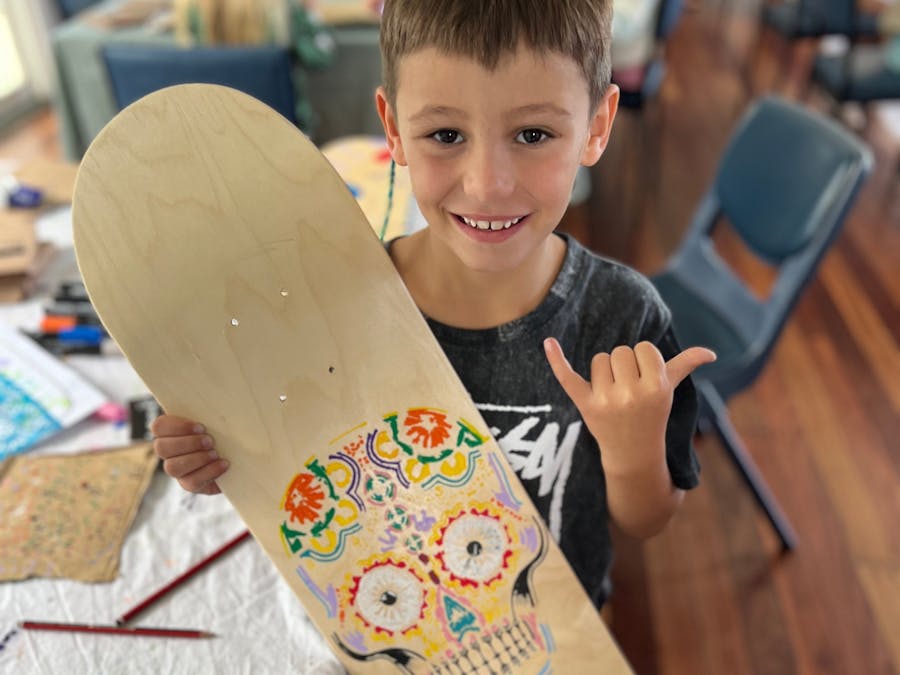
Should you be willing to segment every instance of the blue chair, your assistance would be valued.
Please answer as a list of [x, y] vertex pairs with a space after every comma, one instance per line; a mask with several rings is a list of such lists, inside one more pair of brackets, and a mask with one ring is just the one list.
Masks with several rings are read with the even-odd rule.
[[152, 92], [168, 86], [187, 83], [204, 83], [228, 86], [253, 96], [274, 109], [296, 125], [295, 100], [290, 52], [285, 48], [276, 46], [228, 47], [203, 47], [181, 48], [170, 46], [123, 44], [111, 44], [103, 47], [103, 54], [117, 105], [122, 108]]
[[[851, 42], [868, 39], [878, 39], [877, 18], [875, 14], [859, 12], [855, 0], [779, 0], [763, 6], [760, 19], [761, 26], [753, 52], [755, 65], [766, 32], [776, 34], [780, 40], [779, 64], [781, 79], [792, 70], [794, 56], [793, 47], [801, 41], [836, 35], [847, 37]], [[749, 73], [745, 73], [745, 85], [748, 91], [752, 90]]]
[[900, 99], [900, 68], [888, 62], [891, 50], [900, 48], [900, 44], [888, 41], [880, 44], [856, 45], [843, 54], [818, 56], [813, 64], [812, 81], [830, 96], [835, 103], [855, 102], [864, 104], [869, 102], [894, 99]]
[[101, 0], [56, 0], [63, 19], [67, 19], [76, 15], [85, 9], [99, 2]]
[[[701, 202], [685, 238], [661, 273], [651, 279], [672, 311], [674, 330], [682, 345], [705, 345], [717, 352], [718, 360], [695, 371], [694, 378], [700, 400], [700, 422], [715, 431], [778, 534], [784, 551], [793, 548], [796, 537], [730, 422], [725, 400], [749, 386], [760, 374], [798, 298], [838, 232], [873, 162], [869, 148], [831, 119], [772, 96], [756, 103], [743, 117], [722, 157], [714, 183]], [[749, 250], [775, 268], [777, 275], [769, 297], [759, 300], [716, 252], [710, 236], [721, 219], [727, 220]]]
[[769, 27], [788, 40], [822, 37], [828, 35], [842, 35], [852, 38], [877, 36], [876, 18], [874, 14], [858, 12], [855, 0], [784, 0], [763, 6], [761, 18], [763, 25]]

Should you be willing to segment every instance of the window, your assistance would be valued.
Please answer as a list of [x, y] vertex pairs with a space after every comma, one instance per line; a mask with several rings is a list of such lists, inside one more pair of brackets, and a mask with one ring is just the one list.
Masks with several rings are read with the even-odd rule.
[[26, 86], [26, 79], [18, 47], [14, 38], [8, 16], [5, 10], [5, 3], [0, 3], [0, 61], [4, 66], [0, 71], [0, 100], [5, 100]]
[[49, 99], [50, 86], [48, 30], [42, 3], [18, 0], [0, 0], [0, 131], [8, 123], [41, 102]]

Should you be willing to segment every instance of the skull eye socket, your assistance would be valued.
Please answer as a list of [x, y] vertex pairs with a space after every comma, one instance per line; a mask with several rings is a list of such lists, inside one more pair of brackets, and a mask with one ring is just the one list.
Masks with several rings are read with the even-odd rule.
[[444, 532], [442, 558], [447, 568], [457, 578], [481, 583], [489, 581], [499, 575], [503, 567], [508, 541], [505, 529], [497, 519], [487, 515], [464, 514], [451, 522]]
[[392, 631], [404, 631], [417, 623], [425, 603], [425, 590], [421, 582], [413, 572], [389, 563], [366, 570], [360, 579], [355, 601], [360, 615], [369, 623], [377, 627]]

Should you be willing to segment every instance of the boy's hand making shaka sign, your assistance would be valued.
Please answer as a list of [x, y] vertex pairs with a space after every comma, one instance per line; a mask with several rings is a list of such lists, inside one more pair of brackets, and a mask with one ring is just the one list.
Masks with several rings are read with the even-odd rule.
[[584, 379], [572, 369], [556, 339], [548, 338], [544, 343], [547, 358], [557, 380], [578, 409], [587, 427], [597, 441], [603, 454], [604, 471], [609, 476], [631, 475], [652, 469], [665, 460], [665, 431], [672, 404], [674, 388], [699, 366], [714, 361], [717, 355], [705, 348], [695, 347], [684, 350], [667, 362], [652, 343], [644, 341], [633, 347], [619, 346], [610, 353], [598, 353], [592, 358], [590, 382]]

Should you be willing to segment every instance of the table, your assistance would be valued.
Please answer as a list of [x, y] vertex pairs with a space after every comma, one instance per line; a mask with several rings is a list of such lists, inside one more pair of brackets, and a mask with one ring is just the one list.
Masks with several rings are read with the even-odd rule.
[[18, 182], [26, 186], [39, 189], [42, 193], [42, 202], [40, 208], [0, 208], [0, 249], [4, 249], [4, 254], [0, 259], [0, 302], [19, 298], [27, 286], [35, 281], [35, 275], [53, 254], [50, 247], [38, 247], [33, 234], [34, 221], [46, 210], [71, 201], [76, 169], [74, 164], [37, 160], [28, 163], [24, 166], [12, 166], [0, 169], [0, 176], [9, 170]]
[[[104, 45], [115, 43], [175, 45], [172, 33], [162, 32], [156, 22], [132, 26], [104, 28], [91, 21], [76, 17], [57, 26], [51, 36], [53, 55], [58, 72], [58, 87], [54, 97], [54, 106], [60, 121], [60, 135], [65, 156], [73, 161], [81, 158], [90, 142], [118, 111], [100, 51]], [[374, 91], [381, 79], [377, 24], [340, 23], [332, 26], [337, 47], [335, 59], [328, 68], [307, 73], [307, 86], [309, 98], [318, 120], [315, 140], [319, 143], [354, 134], [383, 134], [382, 127], [374, 107]], [[97, 6], [97, 11], [120, 4], [122, 0], [107, 0]]]

